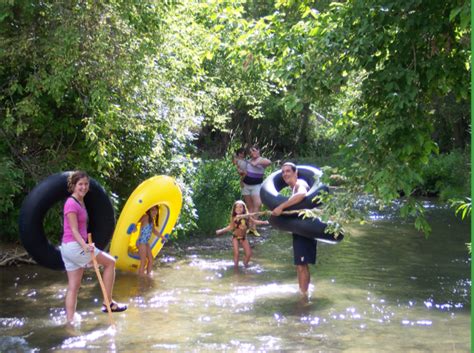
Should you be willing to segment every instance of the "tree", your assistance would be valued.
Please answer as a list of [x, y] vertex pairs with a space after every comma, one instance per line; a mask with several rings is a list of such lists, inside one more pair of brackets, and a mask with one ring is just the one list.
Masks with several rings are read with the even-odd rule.
[[[367, 1], [337, 2], [318, 12], [311, 1], [282, 1], [277, 1], [277, 11], [248, 24], [248, 33], [232, 49], [237, 53], [244, 51], [250, 53], [258, 77], [272, 87], [272, 96], [261, 101], [259, 110], [275, 114], [263, 115], [262, 124], [269, 126], [267, 136], [280, 136], [278, 143], [291, 140], [293, 149], [297, 146], [312, 147], [304, 142], [314, 136], [317, 128], [329, 130], [335, 141], [341, 141], [340, 152], [344, 167], [339, 171], [349, 180], [345, 201], [335, 209], [352, 210], [358, 194], [367, 193], [374, 195], [382, 206], [401, 196], [405, 196], [402, 214], [414, 216], [416, 228], [429, 232], [429, 226], [424, 219], [422, 205], [411, 197], [415, 187], [422, 182], [421, 170], [428, 162], [430, 156], [440, 149], [433, 138], [440, 116], [434, 111], [436, 98], [450, 95], [464, 107], [471, 92], [468, 80], [470, 69], [469, 26], [469, 2], [412, 0], [408, 1]], [[324, 117], [330, 124], [324, 125], [314, 117]], [[309, 128], [311, 117], [316, 124]], [[278, 111], [275, 106], [285, 108]]]
[[416, 217], [415, 227], [428, 232], [429, 226], [424, 219], [422, 206], [410, 197], [416, 185], [421, 181], [420, 172], [431, 154], [437, 153], [438, 147], [432, 138], [434, 122], [432, 111], [432, 97], [453, 94], [460, 102], [469, 98], [469, 84], [465, 78], [469, 76], [469, 49], [465, 37], [470, 35], [465, 24], [452, 15], [458, 9], [458, 2], [416, 0], [407, 2], [396, 2], [360, 1], [337, 5], [332, 9], [337, 28], [329, 34], [330, 41], [341, 43], [345, 51], [332, 52], [343, 71], [357, 73], [358, 94], [349, 107], [337, 120], [336, 125], [346, 142], [341, 151], [346, 159], [345, 174], [357, 184], [364, 186], [363, 191], [373, 194], [385, 204], [402, 194], [408, 197], [401, 213], [410, 214]]
[[105, 3], [86, 1], [71, 3], [15, 1], [1, 4], [0, 29], [0, 122], [0, 147], [2, 168], [6, 197], [13, 201], [0, 209], [1, 227], [7, 236], [14, 238], [17, 232], [16, 220], [22, 199], [39, 180], [54, 172], [79, 168], [87, 170], [112, 193], [117, 194], [118, 207], [138, 183], [150, 175], [164, 173], [180, 178], [187, 174], [192, 161], [187, 157], [195, 129], [199, 124], [197, 95], [191, 94], [194, 72], [183, 75], [188, 70], [199, 68], [199, 64], [191, 63], [189, 59], [203, 46], [189, 48], [187, 58], [182, 51], [177, 57], [169, 39], [164, 37], [179, 30], [169, 31], [173, 22], [165, 14], [175, 9], [168, 4], [143, 1], [113, 1]]

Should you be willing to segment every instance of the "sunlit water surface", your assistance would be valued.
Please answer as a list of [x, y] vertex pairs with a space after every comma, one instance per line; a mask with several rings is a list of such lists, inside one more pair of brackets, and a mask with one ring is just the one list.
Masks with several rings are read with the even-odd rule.
[[215, 242], [224, 242], [228, 247], [189, 246], [181, 256], [168, 256], [166, 247], [156, 265], [154, 278], [140, 278], [133, 274], [117, 273], [115, 299], [129, 303], [129, 311], [114, 315], [115, 328], [110, 327], [107, 314], [100, 313], [101, 293], [93, 270], [86, 273], [80, 293], [78, 309], [83, 321], [74, 328], [66, 328], [63, 305], [66, 286], [66, 274], [34, 266], [1, 269], [0, 352], [75, 351], [141, 352], [156, 351], [168, 352], [227, 351], [395, 352], [470, 352], [470, 258], [464, 244], [470, 241], [469, 224], [453, 217], [452, 210], [426, 203], [433, 232], [427, 240], [411, 226], [389, 214], [373, 214], [374, 224], [351, 227], [352, 235], [339, 245], [318, 244], [318, 264], [311, 268], [312, 276], [311, 297], [308, 303], [299, 297], [292, 258], [291, 236], [268, 229], [263, 239], [251, 239], [254, 255], [249, 268], [234, 272], [230, 238], [216, 238]]

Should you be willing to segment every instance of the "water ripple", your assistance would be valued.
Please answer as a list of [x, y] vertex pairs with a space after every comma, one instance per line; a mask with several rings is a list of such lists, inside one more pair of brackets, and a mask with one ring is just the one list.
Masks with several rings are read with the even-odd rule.
[[[86, 348], [90, 347], [91, 343], [99, 340], [104, 338], [108, 336], [112, 338], [116, 335], [116, 331], [112, 326], [104, 330], [96, 330], [88, 334], [69, 338], [64, 341], [61, 345], [61, 349], [71, 349]], [[111, 344], [114, 345], [114, 343]], [[112, 350], [115, 351], [115, 349]]]
[[7, 336], [5, 337], [0, 337], [0, 352], [39, 352], [40, 350], [38, 349], [34, 349], [30, 348], [27, 341], [23, 337], [11, 336]]
[[0, 318], [0, 328], [13, 328], [25, 326], [26, 320], [25, 318]]

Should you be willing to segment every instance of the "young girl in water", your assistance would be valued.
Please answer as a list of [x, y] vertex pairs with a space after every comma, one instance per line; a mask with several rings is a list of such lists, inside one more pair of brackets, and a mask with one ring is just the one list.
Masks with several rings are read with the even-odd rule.
[[241, 244], [245, 254], [243, 263], [245, 267], [247, 267], [252, 254], [252, 252], [248, 241], [246, 237], [250, 221], [254, 224], [269, 224], [268, 221], [257, 220], [249, 216], [240, 218], [238, 215], [245, 215], [249, 213], [246, 204], [242, 200], [238, 200], [233, 205], [230, 218], [230, 224], [226, 227], [216, 231], [216, 235], [220, 235], [226, 232], [232, 231], [233, 235], [232, 241], [233, 245], [233, 250], [234, 268], [238, 268], [239, 258], [239, 243]]
[[140, 233], [136, 243], [140, 259], [140, 265], [138, 271], [139, 275], [145, 275], [145, 265], [146, 267], [146, 274], [152, 275], [153, 257], [149, 241], [152, 233], [156, 235], [156, 236], [160, 236], [160, 234], [156, 227], [158, 224], [158, 217], [159, 211], [158, 206], [153, 206], [141, 217], [140, 222], [141, 224]]
[[[103, 280], [107, 295], [110, 302], [110, 307], [112, 312], [120, 312], [127, 309], [127, 305], [115, 302], [112, 298], [112, 294], [115, 278], [115, 259], [110, 255], [98, 249], [92, 244], [87, 243], [88, 238], [87, 229], [88, 216], [85, 204], [84, 199], [89, 190], [90, 180], [86, 172], [80, 171], [75, 171], [68, 176], [67, 183], [67, 189], [71, 194], [66, 200], [63, 211], [63, 235], [60, 250], [65, 267], [68, 279], [68, 285], [65, 299], [66, 317], [68, 324], [73, 324], [80, 319], [80, 315], [76, 314], [76, 310], [78, 293], [85, 268], [90, 266], [92, 262], [92, 251], [95, 254], [98, 264], [104, 266], [103, 275]], [[108, 312], [105, 303], [102, 307], [102, 312]]]

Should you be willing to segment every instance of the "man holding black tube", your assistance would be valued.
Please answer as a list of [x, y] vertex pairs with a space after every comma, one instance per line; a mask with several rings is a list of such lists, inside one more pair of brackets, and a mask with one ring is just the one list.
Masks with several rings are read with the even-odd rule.
[[[293, 233], [294, 262], [296, 266], [299, 288], [303, 296], [307, 298], [310, 278], [309, 264], [315, 264], [316, 260], [317, 246], [317, 241], [297, 234]], [[285, 162], [281, 168], [283, 181], [292, 189], [292, 196], [287, 200], [281, 204], [272, 211], [272, 216], [280, 216], [283, 211], [289, 207], [297, 204], [304, 199], [309, 188], [308, 183], [302, 179], [298, 179], [298, 172], [295, 164], [290, 162]]]

